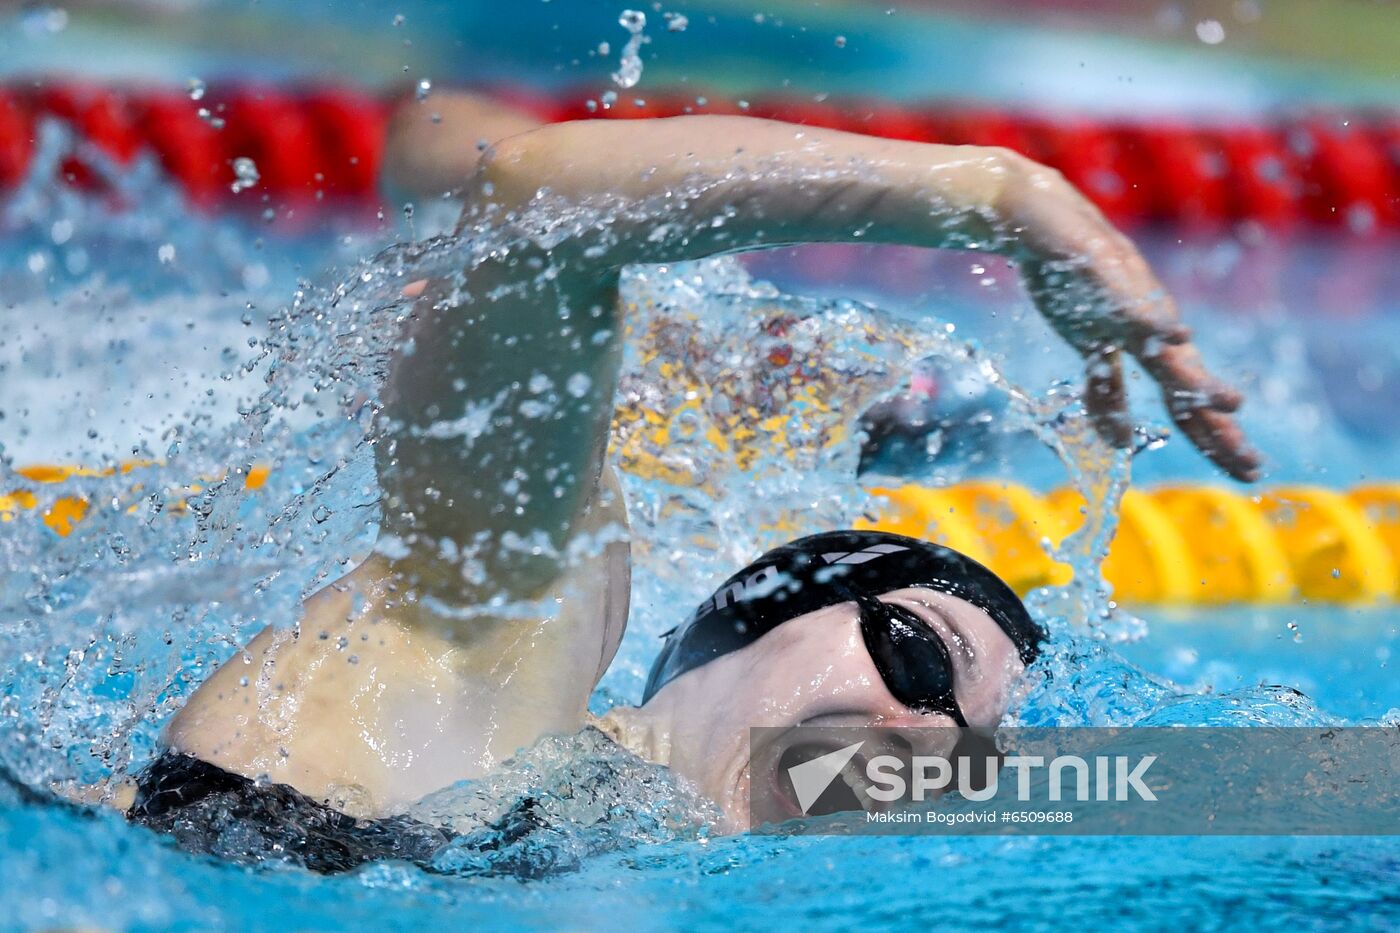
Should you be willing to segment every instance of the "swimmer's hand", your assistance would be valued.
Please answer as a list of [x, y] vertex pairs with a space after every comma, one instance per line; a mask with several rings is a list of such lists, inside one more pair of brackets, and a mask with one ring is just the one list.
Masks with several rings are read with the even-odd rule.
[[1016, 243], [1012, 251], [1033, 301], [1058, 332], [1085, 357], [1088, 373], [1085, 402], [1101, 434], [1119, 448], [1132, 444], [1121, 358], [1123, 352], [1135, 357], [1159, 385], [1172, 420], [1202, 453], [1237, 480], [1257, 480], [1261, 457], [1250, 447], [1232, 415], [1242, 402], [1241, 394], [1208, 373], [1172, 300], [1131, 241], [1112, 227], [1099, 211], [1057, 172], [1020, 157], [1013, 157], [996, 213]]

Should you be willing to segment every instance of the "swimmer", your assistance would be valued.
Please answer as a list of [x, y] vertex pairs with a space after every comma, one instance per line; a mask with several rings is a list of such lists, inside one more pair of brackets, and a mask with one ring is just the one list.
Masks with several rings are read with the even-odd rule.
[[[365, 562], [306, 600], [295, 626], [270, 626], [200, 686], [166, 729], [164, 754], [140, 778], [132, 818], [164, 829], [188, 828], [201, 801], [218, 797], [251, 822], [289, 814], [308, 829], [293, 846], [308, 866], [336, 870], [385, 853], [383, 838], [412, 832], [428, 851], [447, 836], [401, 816], [426, 793], [485, 774], [547, 733], [572, 733], [591, 723], [640, 756], [669, 767], [721, 807], [728, 830], [748, 825], [748, 728], [806, 723], [996, 725], [1043, 635], [1005, 584], [967, 558], [932, 544], [870, 532], [829, 532], [774, 550], [734, 577], [667, 638], [641, 704], [590, 721], [587, 700], [614, 656], [627, 619], [630, 574], [624, 503], [604, 457], [621, 354], [619, 274], [627, 264], [673, 262], [780, 244], [857, 241], [944, 248], [979, 243], [1015, 261], [1037, 306], [1090, 363], [1087, 403], [1110, 441], [1129, 444], [1120, 356], [1133, 355], [1160, 385], [1177, 425], [1208, 456], [1234, 477], [1252, 479], [1258, 464], [1230, 415], [1241, 399], [1206, 373], [1169, 299], [1133, 246], [1060, 176], [1008, 151], [894, 141], [742, 117], [701, 116], [639, 121], [588, 121], [538, 127], [501, 138], [469, 117], [431, 125], [421, 110], [416, 120], [399, 115], [388, 161], [402, 189], [425, 177], [463, 200], [462, 229], [508, 229], [515, 244], [468, 270], [464, 287], [421, 281], [406, 291], [417, 299], [389, 366], [373, 443], [383, 511], [379, 546]], [[575, 209], [608, 221], [545, 246], [531, 217], [555, 218]], [[448, 160], [466, 178], [416, 167], [413, 152]], [[444, 133], [433, 148], [412, 143], [420, 133]], [[518, 415], [524, 402], [537, 402], [537, 418]], [[507, 813], [515, 832], [532, 817]], [[522, 620], [516, 606], [543, 607]]]

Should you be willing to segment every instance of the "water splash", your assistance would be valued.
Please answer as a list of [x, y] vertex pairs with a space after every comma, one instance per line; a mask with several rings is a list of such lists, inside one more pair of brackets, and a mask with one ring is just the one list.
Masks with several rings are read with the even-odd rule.
[[[455, 785], [427, 796], [410, 810], [410, 816], [430, 824], [448, 827], [460, 836], [434, 857], [434, 870], [463, 875], [508, 873], [528, 877], [577, 869], [588, 856], [637, 845], [700, 838], [717, 815], [712, 806], [687, 791], [667, 769], [642, 761], [592, 728], [571, 736], [549, 736], [509, 761], [487, 778]], [[503, 820], [528, 820], [530, 832], [517, 834], [502, 831]]]
[[[150, 757], [161, 723], [201, 681], [263, 625], [293, 623], [302, 597], [365, 556], [378, 528], [378, 497], [371, 444], [377, 392], [410, 310], [403, 285], [430, 276], [460, 291], [475, 265], [528, 239], [545, 248], [609, 224], [607, 212], [550, 210], [506, 231], [488, 229], [387, 249], [324, 286], [302, 281], [277, 310], [248, 313], [244, 253], [221, 249], [217, 225], [163, 222], [185, 208], [146, 162], [128, 172], [106, 165], [118, 201], [142, 205], [131, 212], [69, 193], [37, 175], [5, 209], [4, 223], [20, 242], [39, 244], [60, 275], [6, 280], [15, 345], [33, 351], [5, 368], [7, 423], [37, 422], [55, 399], [9, 402], [47, 370], [76, 422], [108, 428], [132, 402], [128, 436], [109, 444], [105, 433], [54, 455], [97, 468], [60, 484], [40, 484], [14, 472], [13, 453], [0, 463], [0, 487], [33, 496], [33, 508], [7, 522], [0, 540], [0, 718], [6, 725], [0, 764], [32, 788], [116, 780]], [[733, 568], [790, 536], [853, 523], [879, 506], [857, 483], [861, 415], [928, 357], [996, 388], [1008, 401], [995, 430], [1035, 436], [1057, 455], [1088, 504], [1085, 527], [1057, 552], [1075, 568], [1075, 583], [1030, 601], [1056, 635], [1016, 716], [1024, 724], [1182, 721], [1237, 708], [1266, 721], [1316, 719], [1320, 714], [1277, 694], [1195, 699], [1121, 661], [1105, 638], [1131, 635], [1097, 574], [1127, 477], [1126, 458], [1101, 447], [1073, 394], [1060, 385], [1039, 396], [1009, 381], [983, 351], [936, 322], [904, 320], [862, 303], [798, 298], [751, 279], [733, 259], [631, 270], [623, 282], [628, 348], [611, 443], [629, 493], [636, 565], [632, 630], [595, 706], [636, 699], [657, 635]], [[183, 360], [178, 410], [155, 419], [102, 375], [113, 361], [159, 345], [188, 356], [196, 339], [221, 346], [208, 379]], [[618, 777], [593, 803], [637, 808], [622, 826], [642, 840], [680, 831], [673, 793], [649, 770], [601, 757]], [[573, 739], [522, 760], [521, 769], [432, 802], [466, 820], [483, 801], [498, 805], [542, 775], [597, 765], [586, 739]], [[615, 843], [575, 826], [550, 843], [565, 859]], [[35, 516], [57, 511], [65, 498], [85, 502], [86, 517], [62, 538]], [[46, 130], [44, 153], [50, 172], [71, 145]], [[81, 269], [69, 258], [98, 235], [118, 248], [92, 252]], [[558, 798], [560, 825], [578, 823], [583, 802]], [[36, 331], [57, 304], [70, 327]], [[95, 319], [89, 343], [70, 326], [85, 311]], [[260, 464], [272, 467], [260, 489], [246, 481]], [[161, 265], [158, 249], [169, 241], [178, 260]], [[144, 257], [131, 273], [120, 262], [127, 253]], [[178, 283], [152, 277], [168, 267]]]
[[618, 70], [612, 74], [612, 80], [620, 87], [626, 89], [636, 86], [641, 79], [643, 68], [643, 64], [639, 54], [642, 46], [651, 40], [644, 33], [647, 22], [645, 13], [637, 10], [624, 10], [619, 19], [619, 24], [629, 32], [629, 38], [622, 51]]

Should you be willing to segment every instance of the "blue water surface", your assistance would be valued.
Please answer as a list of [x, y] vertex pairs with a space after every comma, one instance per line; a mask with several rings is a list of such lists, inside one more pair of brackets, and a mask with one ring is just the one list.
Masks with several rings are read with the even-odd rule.
[[[734, 929], [793, 923], [814, 929], [942, 927], [968, 929], [1007, 924], [1055, 930], [1106, 922], [1141, 928], [1282, 924], [1304, 929], [1389, 928], [1400, 918], [1400, 898], [1395, 892], [1400, 843], [1389, 839], [1016, 838], [715, 838], [637, 847], [595, 857], [574, 873], [539, 881], [429, 876], [407, 865], [383, 862], [343, 877], [326, 878], [275, 866], [254, 870], [187, 855], [148, 831], [130, 826], [119, 815], [0, 793], [0, 899], [8, 905], [0, 925], [11, 930], [79, 926], [136, 930], [417, 929], [472, 925], [521, 928]], [[1149, 635], [1111, 650], [1192, 692], [1220, 693], [1266, 684], [1296, 685], [1327, 713], [1354, 720], [1375, 719], [1400, 704], [1389, 662], [1400, 638], [1395, 611], [1299, 607], [1259, 611], [1245, 608], [1173, 613], [1146, 611]], [[300, 251], [309, 262], [330, 257], [331, 243], [284, 243], [278, 254]], [[295, 287], [295, 268], [269, 274], [268, 288]], [[647, 649], [630, 637], [623, 656], [644, 667]], [[165, 339], [180, 342], [186, 333], [176, 328]]]
[[[1074, 929], [1090, 924], [1146, 929], [1286, 926], [1301, 929], [1393, 929], [1400, 921], [1400, 841], [1371, 838], [967, 838], [705, 837], [627, 848], [593, 857], [575, 872], [535, 881], [434, 876], [389, 862], [332, 878], [272, 865], [255, 870], [191, 856], [111, 812], [61, 804], [34, 784], [0, 789], [0, 929], [89, 928], [133, 930], [430, 929], [444, 928], [743, 929], [789, 925], [815, 929], [987, 928]], [[144, 443], [158, 456], [177, 456], [193, 393], [201, 399], [192, 423], [209, 431], [241, 417], [235, 389], [266, 374], [238, 371], [272, 310], [310, 287], [302, 279], [338, 281], [342, 268], [388, 238], [387, 231], [353, 231], [291, 241], [248, 220], [147, 224], [40, 186], [8, 209], [3, 261], [8, 345], [0, 375], [5, 453], [12, 463], [128, 457]], [[1377, 288], [1344, 331], [1285, 303], [1250, 317], [1225, 292], [1230, 274], [1205, 281], [1185, 305], [1207, 357], [1256, 396], [1243, 418], [1270, 456], [1273, 478], [1343, 485], [1361, 478], [1400, 476], [1399, 444], [1373, 402], [1393, 384], [1395, 320], [1386, 288]], [[1151, 690], [1208, 702], [1277, 683], [1302, 690], [1314, 721], [1394, 721], [1400, 695], [1391, 667], [1400, 639], [1400, 614], [1393, 609], [1298, 608], [1143, 611], [1147, 634], [1132, 642], [1105, 636], [1095, 682], [1124, 717]], [[851, 283], [847, 290], [907, 316], [933, 311], [988, 347], [1005, 369], [1035, 388], [1078, 377], [1074, 359], [1036, 323], [1010, 285], [964, 290], [934, 286], [920, 294], [878, 283]], [[81, 689], [63, 695], [72, 708], [45, 711], [80, 736], [86, 715], [140, 679], [75, 634], [55, 624], [51, 653], [5, 658], [13, 677], [0, 686], [5, 757], [81, 757], [67, 747], [30, 748], [36, 711], [27, 700], [66, 675]], [[641, 591], [637, 623], [599, 702], [633, 701], [663, 619], [653, 592]], [[80, 598], [81, 572], [23, 593], [0, 592], [16, 614], [0, 620], [16, 644]], [[0, 525], [7, 581], [27, 569], [18, 558], [78, 569], [105, 566], [73, 544], [34, 538]], [[1139, 478], [1221, 481], [1194, 452], [1177, 441], [1139, 457]], [[1063, 469], [1040, 453], [1038, 461], [1002, 461], [1009, 474], [1041, 487], [1063, 481]], [[137, 736], [130, 758], [140, 760], [161, 723], [150, 721], [87, 728]], [[1301, 246], [1302, 276], [1320, 277], [1337, 251], [1326, 243]], [[1226, 241], [1198, 252], [1206, 269], [1225, 252], [1236, 276], [1249, 265]], [[140, 642], [153, 655], [171, 615], [162, 607]], [[355, 488], [330, 488], [319, 501], [333, 512], [354, 502]], [[201, 619], [225, 633], [247, 633], [254, 619]], [[170, 668], [188, 680], [200, 659], [181, 657]], [[213, 664], [232, 649], [221, 642], [201, 647]], [[1158, 262], [1181, 256], [1171, 242], [1155, 246]], [[1157, 418], [1150, 393], [1139, 392], [1144, 418]], [[788, 291], [803, 291], [803, 278], [775, 276]], [[56, 238], [54, 224], [66, 218], [79, 230]], [[955, 257], [967, 277], [980, 257]], [[102, 561], [125, 545], [104, 538]], [[45, 329], [58, 314], [82, 324]], [[278, 493], [305, 493], [294, 475]], [[1321, 348], [1316, 334], [1338, 337]]]

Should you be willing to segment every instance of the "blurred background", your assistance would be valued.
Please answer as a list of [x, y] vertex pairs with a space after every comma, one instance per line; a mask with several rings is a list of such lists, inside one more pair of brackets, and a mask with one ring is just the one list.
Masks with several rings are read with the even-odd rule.
[[[401, 102], [430, 118], [448, 88], [474, 88], [548, 120], [742, 112], [905, 139], [1012, 146], [1061, 170], [1136, 240], [1178, 301], [1212, 368], [1247, 392], [1242, 424], [1267, 457], [1263, 487], [1234, 486], [1179, 439], [1160, 445], [1161, 401], [1139, 383], [1133, 412], [1145, 431], [1107, 572], [1119, 599], [1151, 620], [1150, 636], [1114, 648], [1234, 722], [1275, 714], [1260, 685], [1296, 686], [1330, 715], [1394, 724], [1400, 692], [1388, 663], [1400, 648], [1400, 391], [1400, 6], [1380, 0], [1204, 0], [1125, 3], [1108, 0], [711, 0], [701, 3], [581, 0], [85, 0], [0, 3], [0, 571], [1, 714], [8, 716], [0, 763], [96, 759], [61, 734], [118, 739], [116, 764], [149, 754], [159, 719], [261, 613], [297, 596], [302, 581], [287, 572], [272, 591], [237, 592], [239, 573], [194, 557], [238, 538], [180, 539], [176, 505], [201, 505], [184, 484], [260, 455], [223, 440], [266, 374], [257, 358], [281, 309], [342, 283], [361, 258], [436, 229], [427, 206], [389, 202], [376, 179], [388, 110]], [[0, 888], [25, 910], [25, 927], [248, 928], [376, 923], [409, 930], [513, 911], [538, 927], [616, 925], [630, 911], [675, 910], [677, 928], [743, 927], [725, 912], [753, 903], [832, 924], [855, 902], [883, 918], [945, 909], [909, 876], [936, 864], [968, 916], [1004, 922], [1007, 902], [1061, 911], [1066, 923], [1140, 903], [1189, 923], [1214, 896], [1230, 911], [1310, 889], [1326, 912], [1393, 889], [1395, 858], [1372, 840], [1306, 859], [1276, 840], [1229, 850], [1146, 845], [849, 850], [715, 843], [702, 852], [595, 863], [574, 887], [434, 887], [391, 866], [342, 885], [195, 863], [121, 825], [0, 798]], [[895, 314], [948, 322], [1037, 399], [1080, 381], [1080, 362], [1038, 318], [1005, 261], [977, 254], [826, 245], [745, 256], [747, 269], [796, 295], [856, 297]], [[953, 494], [955, 480], [1015, 480], [1039, 497], [1004, 498], [982, 486], [975, 530], [1045, 564], [1042, 519], [1066, 471], [1036, 440], [997, 431], [1005, 401], [976, 379], [929, 364], [871, 418], [865, 467]], [[294, 448], [261, 493], [225, 495], [218, 528], [262, 540], [257, 509], [305, 502], [301, 524], [272, 523], [275, 558], [342, 547], [361, 488], [323, 490], [320, 441], [303, 450]], [[170, 550], [182, 575], [146, 579], [194, 605], [189, 617], [132, 604], [95, 621], [82, 602]], [[132, 478], [23, 469], [49, 463], [111, 468], [125, 460], [166, 461], [172, 497], [164, 525], [123, 513]], [[650, 597], [640, 572], [625, 682], [646, 669], [663, 616], [690, 598]], [[1085, 716], [1139, 703], [1143, 681], [1120, 675], [1115, 654], [1082, 681]], [[811, 866], [861, 865], [844, 887]], [[1142, 634], [1125, 612], [1100, 637]], [[1157, 572], [1114, 577], [1115, 558]], [[946, 499], [919, 506], [946, 519]]]
[[[24, 138], [44, 114], [69, 120], [100, 147], [126, 158], [149, 146], [204, 207], [277, 215], [282, 252], [310, 268], [346, 230], [345, 209], [381, 208], [373, 172], [386, 101], [414, 93], [430, 111], [433, 93], [453, 86], [486, 90], [549, 119], [698, 112], [745, 112], [893, 136], [1014, 146], [1063, 170], [1142, 244], [1220, 368], [1256, 399], [1245, 420], [1270, 456], [1270, 478], [1349, 484], [1376, 474], [1377, 461], [1399, 466], [1400, 424], [1388, 405], [1400, 375], [1394, 313], [1400, 288], [1395, 232], [1400, 226], [1400, 15], [1391, 3], [1230, 0], [1121, 4], [1098, 0], [859, 2], [851, 0], [626, 4], [596, 0], [523, 0], [516, 2], [90, 1], [6, 4], [0, 31], [0, 183], [17, 184], [32, 173]], [[751, 268], [784, 286], [811, 292], [829, 289], [984, 328], [989, 308], [1024, 313], [1013, 277], [998, 263], [845, 247], [756, 257]], [[1031, 384], [1063, 378], [1072, 361], [1042, 328], [1002, 327], [991, 342]], [[1138, 461], [1143, 480], [1213, 475], [1188, 449], [1172, 445]], [[230, 197], [240, 158], [260, 173]], [[356, 168], [327, 181], [329, 151]], [[62, 169], [80, 184], [92, 175], [68, 158]], [[391, 227], [403, 205], [387, 205]]]
[[[1279, 106], [1393, 107], [1400, 102], [1395, 53], [1400, 41], [1400, 17], [1391, 3], [1351, 0], [1321, 4], [1300, 0], [1211, 0], [1125, 4], [1102, 0], [888, 0], [713, 1], [704, 3], [632, 4], [650, 17], [642, 56], [648, 88], [696, 85], [716, 94], [738, 96], [784, 89], [801, 94], [860, 95], [910, 103], [932, 99], [982, 100], [1080, 113], [1240, 116]], [[605, 91], [628, 34], [617, 22], [627, 3], [592, 0], [519, 0], [515, 2], [225, 2], [221, 0], [91, 0], [61, 4], [6, 3], [13, 24], [3, 32], [4, 71], [11, 76], [60, 72], [166, 81], [234, 77], [343, 81], [383, 90], [425, 77], [442, 82], [515, 83], [551, 93]]]

